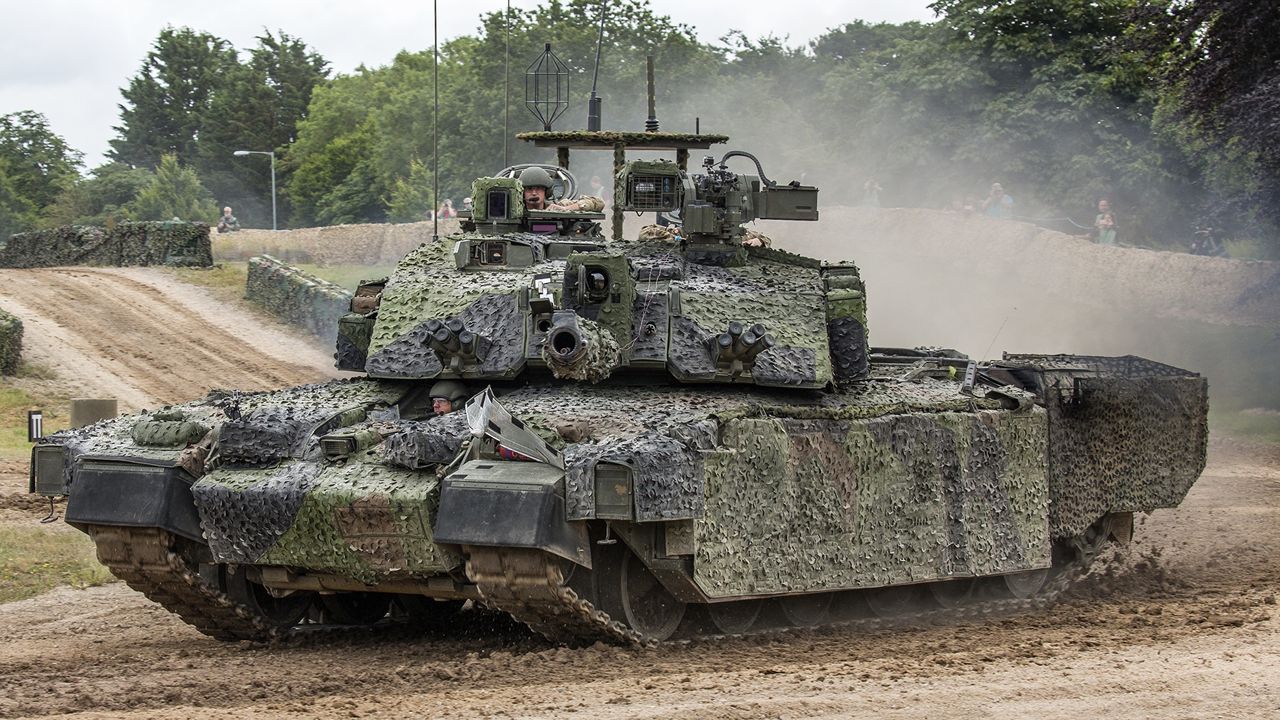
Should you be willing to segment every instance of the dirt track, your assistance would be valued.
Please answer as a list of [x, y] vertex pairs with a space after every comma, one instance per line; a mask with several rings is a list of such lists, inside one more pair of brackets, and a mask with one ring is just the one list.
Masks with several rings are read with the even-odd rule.
[[0, 306], [24, 321], [24, 358], [58, 374], [61, 387], [76, 395], [118, 398], [122, 412], [200, 397], [212, 388], [268, 389], [336, 376], [330, 355], [317, 342], [214, 299], [201, 288], [178, 281], [161, 270], [145, 268], [62, 268], [34, 270], [0, 270]]
[[226, 645], [208, 640], [120, 584], [83, 591], [64, 589], [27, 601], [0, 606], [0, 716], [157, 717], [559, 717], [610, 718], [913, 717], [955, 718], [992, 717], [1083, 718], [1275, 717], [1280, 714], [1280, 622], [1275, 605], [1280, 573], [1280, 454], [1276, 450], [1217, 445], [1210, 468], [1181, 509], [1155, 514], [1139, 526], [1136, 546], [1072, 600], [1045, 614], [871, 636], [840, 630], [639, 651], [614, 648], [556, 649], [510, 628], [487, 632], [474, 621], [443, 637], [332, 637], [300, 646], [268, 648]]

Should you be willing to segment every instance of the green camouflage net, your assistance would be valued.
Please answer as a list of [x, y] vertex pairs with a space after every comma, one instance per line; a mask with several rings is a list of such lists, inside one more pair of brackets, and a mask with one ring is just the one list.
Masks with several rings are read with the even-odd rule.
[[23, 326], [21, 320], [12, 315], [0, 309], [0, 375], [10, 375], [16, 373], [20, 359]]
[[305, 273], [270, 256], [253, 257], [249, 262], [245, 297], [292, 324], [299, 326], [326, 340], [334, 340], [337, 334], [339, 319], [349, 310], [352, 293], [337, 285]]
[[172, 222], [123, 222], [108, 227], [86, 226], [66, 226], [14, 235], [0, 249], [0, 267], [25, 268], [82, 265], [105, 266], [169, 265], [207, 267], [213, 265], [208, 225], [204, 223]]

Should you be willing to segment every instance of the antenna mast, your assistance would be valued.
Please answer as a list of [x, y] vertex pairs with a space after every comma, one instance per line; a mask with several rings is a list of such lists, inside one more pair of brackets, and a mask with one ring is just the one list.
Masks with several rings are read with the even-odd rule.
[[602, 100], [597, 94], [597, 85], [601, 56], [601, 52], [607, 5], [607, 0], [601, 0], [599, 29], [592, 85], [588, 106], [587, 131], [601, 131], [601, 108]]
[[510, 57], [510, 51], [511, 11], [510, 0], [507, 0], [506, 6], [505, 25], [506, 40], [504, 62], [504, 125], [503, 142], [504, 154], [503, 167], [510, 167], [509, 147], [510, 137], [510, 104], [509, 95], [510, 73], [509, 69]]
[[433, 0], [433, 120], [432, 124], [433, 136], [433, 194], [432, 201], [433, 241], [438, 241], [439, 177], [439, 155], [438, 132], [439, 103], [438, 72], [438, 0]]

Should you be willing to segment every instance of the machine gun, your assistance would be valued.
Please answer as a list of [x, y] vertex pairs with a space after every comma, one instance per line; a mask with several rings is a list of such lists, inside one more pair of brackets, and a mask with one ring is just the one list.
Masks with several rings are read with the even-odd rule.
[[[623, 171], [622, 186], [625, 192], [623, 207], [627, 211], [677, 214], [687, 252], [698, 254], [699, 260], [719, 264], [716, 256], [739, 255], [746, 223], [759, 219], [817, 221], [817, 187], [801, 185], [798, 181], [783, 185], [773, 182], [764, 174], [760, 161], [748, 152], [730, 151], [718, 161], [712, 156], [704, 157], [702, 173], [688, 173], [669, 161], [635, 161], [627, 163]], [[734, 157], [745, 157], [754, 163], [758, 175], [739, 174], [728, 170], [727, 161]]]

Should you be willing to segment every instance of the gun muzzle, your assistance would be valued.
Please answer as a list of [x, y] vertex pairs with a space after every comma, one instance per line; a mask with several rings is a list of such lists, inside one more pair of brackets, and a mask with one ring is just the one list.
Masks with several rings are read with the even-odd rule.
[[579, 317], [572, 309], [555, 312], [542, 349], [543, 358], [556, 377], [597, 382], [609, 376], [620, 358], [620, 350], [616, 341], [606, 328], [590, 320]]

